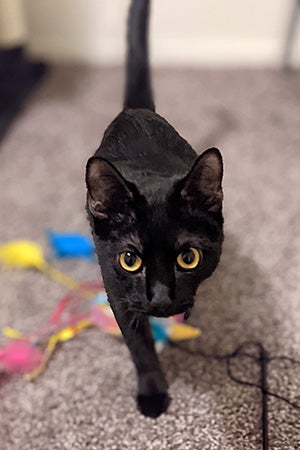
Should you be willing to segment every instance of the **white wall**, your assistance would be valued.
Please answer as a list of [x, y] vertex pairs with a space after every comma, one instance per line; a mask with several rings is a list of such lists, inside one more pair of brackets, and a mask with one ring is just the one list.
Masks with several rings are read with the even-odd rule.
[[24, 41], [26, 34], [26, 21], [25, 21], [23, 5], [21, 0], [0, 0], [0, 45], [6, 48], [21, 45]]
[[[280, 64], [287, 23], [294, 0], [153, 0], [151, 23], [151, 44], [152, 62], [157, 65], [182, 64], [195, 66], [204, 65], [251, 66], [272, 66]], [[67, 60], [107, 64], [117, 64], [123, 61], [125, 49], [125, 25], [129, 0], [25, 0], [29, 33], [28, 39], [30, 51], [36, 55], [54, 60]], [[298, 24], [297, 44], [293, 57], [294, 64], [300, 65], [300, 24]]]

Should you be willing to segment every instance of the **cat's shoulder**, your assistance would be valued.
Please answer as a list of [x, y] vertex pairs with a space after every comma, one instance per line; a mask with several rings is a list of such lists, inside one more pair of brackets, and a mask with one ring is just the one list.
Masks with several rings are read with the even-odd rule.
[[125, 109], [115, 118], [105, 131], [101, 144], [97, 152], [101, 156], [107, 156], [120, 158], [123, 152], [127, 159], [130, 155], [134, 157], [137, 151], [140, 152], [142, 148], [145, 154], [159, 154], [163, 151], [165, 158], [169, 152], [172, 159], [175, 155], [183, 157], [188, 162], [194, 161], [196, 153], [190, 145], [176, 130], [167, 120], [155, 112], [145, 109]]
[[105, 135], [110, 135], [114, 133], [118, 134], [123, 133], [126, 135], [134, 137], [134, 136], [143, 134], [147, 138], [155, 137], [156, 135], [160, 135], [164, 133], [178, 134], [174, 128], [169, 124], [167, 120], [155, 112], [147, 109], [125, 109], [117, 116], [106, 130]]

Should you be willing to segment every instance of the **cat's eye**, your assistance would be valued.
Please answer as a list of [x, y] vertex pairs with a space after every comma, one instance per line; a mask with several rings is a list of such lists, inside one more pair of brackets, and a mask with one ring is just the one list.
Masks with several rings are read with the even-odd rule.
[[202, 252], [193, 247], [190, 247], [178, 254], [177, 259], [177, 263], [180, 268], [186, 270], [191, 270], [196, 268], [200, 263], [202, 259]]
[[136, 253], [131, 251], [127, 251], [120, 254], [119, 258], [119, 262], [122, 268], [127, 271], [130, 272], [137, 272], [142, 266], [142, 260]]

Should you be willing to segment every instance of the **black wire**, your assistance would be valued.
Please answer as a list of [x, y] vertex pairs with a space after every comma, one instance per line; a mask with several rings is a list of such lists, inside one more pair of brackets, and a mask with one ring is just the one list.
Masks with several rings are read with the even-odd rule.
[[298, 361], [290, 357], [284, 356], [274, 356], [276, 357], [271, 357], [270, 356], [269, 361], [280, 360], [286, 360], [293, 363], [293, 364], [300, 365], [300, 361]]
[[[178, 349], [183, 352], [193, 355], [199, 355], [208, 359], [213, 359], [226, 362], [226, 366], [227, 374], [231, 380], [239, 384], [257, 388], [261, 391], [262, 397], [262, 446], [263, 450], [268, 450], [268, 396], [271, 396], [286, 403], [293, 408], [300, 410], [300, 406], [292, 401], [282, 396], [268, 390], [267, 382], [268, 372], [268, 363], [272, 361], [281, 360], [285, 360], [297, 365], [300, 365], [300, 361], [294, 359], [286, 356], [281, 356], [269, 357], [267, 352], [261, 342], [247, 341], [239, 345], [233, 352], [225, 354], [208, 354], [200, 350], [192, 350], [173, 341], [170, 341], [170, 345]], [[250, 382], [245, 380], [241, 380], [234, 376], [231, 365], [232, 359], [246, 357], [255, 361], [260, 367], [260, 384]], [[245, 347], [248, 347], [253, 346], [259, 350], [259, 357], [243, 351]]]
[[268, 357], [267, 353], [262, 345], [260, 347], [260, 352], [261, 374], [261, 381], [262, 403], [262, 431], [263, 449], [266, 450], [268, 449], [268, 409], [267, 386], [267, 371]]

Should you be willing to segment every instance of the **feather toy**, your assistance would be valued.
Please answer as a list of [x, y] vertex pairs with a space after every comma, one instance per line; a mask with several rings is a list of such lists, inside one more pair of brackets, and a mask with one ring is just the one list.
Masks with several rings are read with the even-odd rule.
[[[3, 328], [3, 333], [9, 340], [0, 350], [0, 366], [7, 372], [25, 374], [25, 379], [32, 380], [41, 374], [45, 369], [58, 344], [73, 338], [88, 327], [95, 326], [112, 335], [121, 336], [121, 333], [108, 302], [103, 283], [102, 281], [96, 281], [79, 283], [45, 262], [42, 249], [39, 245], [30, 241], [20, 240], [11, 242], [0, 247], [0, 261], [5, 267], [34, 268], [48, 275], [53, 279], [69, 288], [68, 292], [57, 305], [48, 321], [34, 332], [24, 335], [9, 327]], [[169, 340], [178, 340], [194, 338], [200, 336], [200, 330], [183, 323], [183, 314], [168, 318], [160, 318], [150, 317], [150, 323], [157, 350], [161, 351]]]

